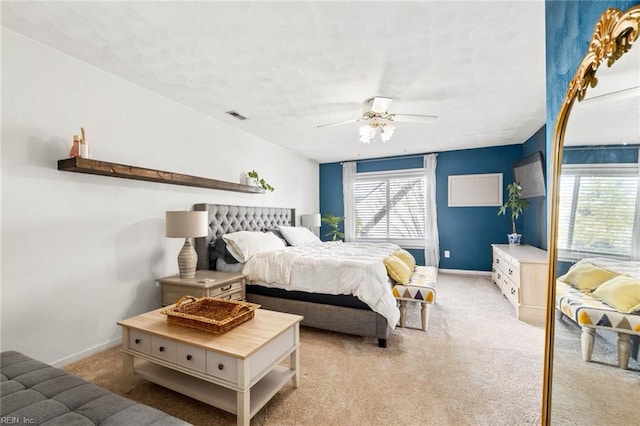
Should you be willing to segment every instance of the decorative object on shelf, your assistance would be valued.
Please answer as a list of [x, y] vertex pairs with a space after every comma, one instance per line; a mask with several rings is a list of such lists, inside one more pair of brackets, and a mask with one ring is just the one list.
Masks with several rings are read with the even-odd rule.
[[60, 160], [58, 160], [58, 170], [62, 171], [107, 176], [162, 183], [196, 187], [231, 191], [249, 193], [263, 193], [266, 191], [253, 185], [246, 185], [189, 175], [114, 163], [76, 157]]
[[268, 183], [266, 182], [264, 178], [259, 177], [258, 173], [254, 170], [252, 170], [247, 173], [247, 177], [252, 181], [256, 184], [255, 185], [267, 191], [273, 192], [276, 189]]
[[81, 127], [81, 133], [82, 137], [80, 139], [80, 157], [90, 159], [92, 154], [88, 141], [87, 141], [84, 128]]
[[331, 237], [332, 241], [335, 241], [339, 239], [344, 238], [344, 233], [340, 231], [339, 224], [344, 220], [344, 216], [335, 216], [329, 213], [327, 213], [321, 220], [329, 226], [329, 232], [326, 233], [325, 236]]
[[72, 146], [70, 150], [69, 157], [73, 158], [81, 156], [80, 155], [80, 140], [78, 135], [74, 135], [73, 138], [73, 142]]
[[166, 237], [171, 238], [185, 238], [185, 243], [178, 256], [178, 262], [180, 278], [195, 278], [195, 273], [198, 257], [191, 243], [190, 238], [194, 238], [203, 237], [208, 235], [208, 225], [207, 221], [208, 217], [207, 213], [202, 211], [166, 211]]
[[507, 209], [510, 209], [511, 213], [510, 213], [512, 225], [512, 233], [507, 235], [509, 244], [515, 245], [519, 245], [521, 240], [522, 235], [517, 233], [515, 222], [523, 211], [527, 208], [529, 204], [527, 199], [521, 197], [521, 193], [522, 189], [516, 181], [507, 186], [508, 196], [507, 200], [498, 210], [498, 215], [506, 215]]

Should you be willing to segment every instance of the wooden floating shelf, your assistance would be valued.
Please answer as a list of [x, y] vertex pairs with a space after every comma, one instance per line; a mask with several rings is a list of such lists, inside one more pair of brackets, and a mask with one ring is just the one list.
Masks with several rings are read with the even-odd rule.
[[139, 167], [107, 162], [78, 157], [74, 158], [63, 159], [58, 161], [58, 170], [62, 171], [107, 176], [129, 179], [205, 188], [248, 193], [265, 193], [264, 189], [253, 186], [183, 174]]

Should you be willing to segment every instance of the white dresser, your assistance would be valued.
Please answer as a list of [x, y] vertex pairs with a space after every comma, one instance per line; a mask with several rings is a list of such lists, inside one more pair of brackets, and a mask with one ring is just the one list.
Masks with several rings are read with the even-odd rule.
[[500, 288], [502, 293], [516, 309], [517, 318], [526, 322], [541, 325], [545, 324], [546, 314], [547, 280], [547, 252], [532, 246], [524, 245], [492, 244], [493, 254], [492, 281]]

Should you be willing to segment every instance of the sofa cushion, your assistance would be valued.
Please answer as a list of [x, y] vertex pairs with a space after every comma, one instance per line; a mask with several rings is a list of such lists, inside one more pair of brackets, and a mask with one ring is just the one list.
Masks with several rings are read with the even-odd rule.
[[59, 425], [147, 425], [187, 425], [187, 423], [153, 408], [112, 393], [83, 379], [14, 351], [0, 353], [0, 386], [1, 390], [0, 415], [4, 418], [26, 418], [33, 424], [52, 426]]
[[600, 285], [614, 277], [619, 275], [618, 273], [602, 268], [591, 263], [577, 263], [569, 269], [569, 272], [558, 279], [565, 283], [571, 285], [584, 292], [589, 293], [593, 291]]
[[632, 313], [640, 310], [640, 280], [626, 275], [619, 275], [601, 285], [594, 291], [593, 295], [601, 299], [613, 307], [620, 312], [627, 313]]
[[400, 284], [408, 284], [412, 272], [404, 261], [402, 261], [398, 256], [392, 255], [384, 260], [384, 264], [387, 270], [388, 275], [395, 281]]
[[613, 331], [631, 334], [640, 334], [640, 315], [621, 313], [604, 302], [588, 294], [582, 292], [574, 287], [557, 280], [556, 289], [556, 308], [575, 322], [581, 326], [586, 326], [596, 328], [605, 328]]

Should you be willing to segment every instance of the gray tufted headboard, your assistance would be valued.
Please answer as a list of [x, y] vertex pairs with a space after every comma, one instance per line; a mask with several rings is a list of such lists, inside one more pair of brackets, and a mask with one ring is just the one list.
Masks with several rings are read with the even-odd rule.
[[255, 207], [209, 204], [200, 203], [193, 206], [194, 211], [208, 211], [209, 232], [207, 237], [195, 238], [195, 249], [198, 255], [198, 262], [197, 269], [211, 269], [209, 262], [209, 245], [211, 241], [227, 233], [244, 230], [251, 231], [260, 231], [277, 229], [279, 225], [288, 226], [295, 226], [295, 209], [287, 208]]

